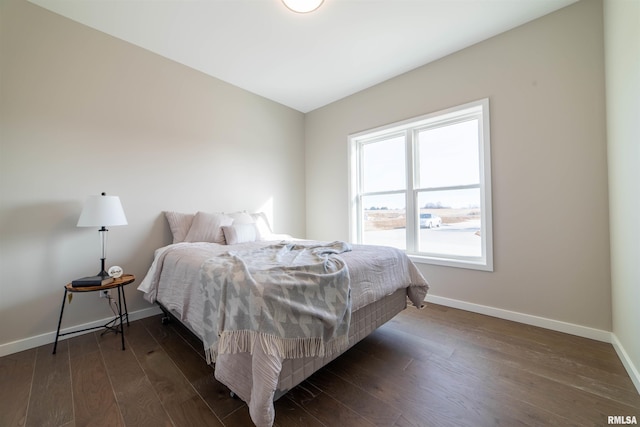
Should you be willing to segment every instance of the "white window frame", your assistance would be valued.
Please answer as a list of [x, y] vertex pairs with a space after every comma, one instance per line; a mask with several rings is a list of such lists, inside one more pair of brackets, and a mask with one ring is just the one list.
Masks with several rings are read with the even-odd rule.
[[[365, 144], [396, 134], [404, 133], [406, 142], [406, 190], [406, 225], [407, 247], [406, 252], [414, 262], [488, 271], [493, 271], [493, 248], [491, 178], [490, 129], [489, 99], [485, 98], [480, 100], [395, 123], [349, 135], [349, 230], [351, 242], [362, 243], [362, 199], [361, 152], [359, 148]], [[481, 256], [475, 257], [421, 253], [417, 252], [419, 227], [417, 222], [418, 214], [417, 199], [419, 191], [414, 185], [414, 169], [416, 152], [413, 140], [418, 131], [425, 129], [467, 120], [472, 117], [479, 119], [479, 183], [481, 210], [481, 227], [482, 233]], [[453, 187], [446, 189], [457, 189]]]

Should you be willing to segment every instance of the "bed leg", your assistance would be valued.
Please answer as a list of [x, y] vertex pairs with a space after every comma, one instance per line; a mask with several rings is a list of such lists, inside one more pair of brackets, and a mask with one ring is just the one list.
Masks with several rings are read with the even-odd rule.
[[171, 316], [166, 308], [160, 304], [158, 304], [163, 314], [163, 315], [161, 318], [161, 323], [164, 325], [169, 324], [171, 320]]

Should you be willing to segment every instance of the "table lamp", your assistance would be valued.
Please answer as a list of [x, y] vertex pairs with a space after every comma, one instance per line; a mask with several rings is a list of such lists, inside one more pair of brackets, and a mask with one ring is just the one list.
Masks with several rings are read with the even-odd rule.
[[99, 229], [101, 244], [101, 269], [97, 276], [110, 277], [105, 270], [106, 249], [107, 239], [107, 226], [111, 226], [128, 225], [120, 200], [118, 196], [108, 196], [103, 192], [101, 195], [88, 197], [85, 203], [77, 224], [78, 227], [101, 227]]

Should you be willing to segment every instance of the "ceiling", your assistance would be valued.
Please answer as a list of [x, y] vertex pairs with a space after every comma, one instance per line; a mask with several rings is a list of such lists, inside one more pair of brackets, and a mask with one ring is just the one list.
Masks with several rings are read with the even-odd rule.
[[357, 92], [571, 4], [578, 0], [328, 0], [315, 12], [307, 14], [293, 13], [277, 0], [29, 0], [33, 3], [88, 26], [305, 113]]

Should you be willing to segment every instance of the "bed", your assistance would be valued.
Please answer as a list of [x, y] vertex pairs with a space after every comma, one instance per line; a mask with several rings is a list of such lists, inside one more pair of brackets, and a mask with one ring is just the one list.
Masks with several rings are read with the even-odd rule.
[[166, 212], [174, 242], [156, 250], [152, 265], [138, 288], [148, 302], [155, 303], [182, 323], [201, 339], [208, 363], [214, 364], [215, 378], [248, 404], [251, 418], [256, 426], [272, 426], [275, 416], [274, 401], [411, 304], [422, 309], [429, 285], [404, 252], [388, 247], [304, 240], [273, 234], [264, 214], [211, 214], [199, 212], [193, 215]]

